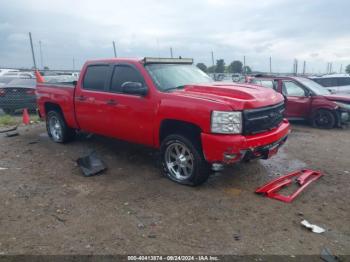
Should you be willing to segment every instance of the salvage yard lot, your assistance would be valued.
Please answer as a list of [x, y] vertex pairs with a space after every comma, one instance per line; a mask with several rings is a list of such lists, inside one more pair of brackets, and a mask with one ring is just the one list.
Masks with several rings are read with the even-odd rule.
[[[158, 152], [148, 148], [98, 136], [86, 137], [82, 136], [72, 143], [62, 145], [51, 142], [46, 134], [45, 127], [43, 123], [19, 128], [20, 136], [8, 138], [1, 134], [0, 141], [0, 250], [1, 254], [238, 254], [290, 254], [320, 254], [322, 248], [327, 247], [337, 255], [350, 254], [350, 192], [349, 188], [350, 174], [350, 129], [319, 130], [300, 125], [295, 125], [287, 143], [278, 155], [269, 160], [261, 160], [228, 168], [220, 174], [215, 174], [202, 186], [194, 188], [178, 185], [161, 176], [157, 162]], [[308, 168], [322, 171], [325, 175], [310, 186], [292, 203], [288, 204], [253, 194], [257, 187], [282, 174], [300, 168]], [[94, 150], [104, 159], [109, 169], [104, 174], [90, 178], [83, 177], [75, 161]], [[303, 218], [326, 229], [325, 233], [316, 235], [299, 225]]]

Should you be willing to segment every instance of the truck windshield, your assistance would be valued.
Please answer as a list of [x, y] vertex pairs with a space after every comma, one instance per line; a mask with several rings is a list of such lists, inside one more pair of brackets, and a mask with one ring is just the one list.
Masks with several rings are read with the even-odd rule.
[[145, 66], [155, 84], [159, 90], [164, 91], [182, 88], [186, 85], [195, 84], [210, 83], [214, 81], [206, 74], [202, 71], [196, 67], [192, 65], [165, 64], [150, 64]]
[[328, 95], [332, 93], [324, 87], [313, 81], [309, 79], [300, 77], [296, 77], [297, 82], [298, 81], [305, 86], [315, 93], [317, 95]]

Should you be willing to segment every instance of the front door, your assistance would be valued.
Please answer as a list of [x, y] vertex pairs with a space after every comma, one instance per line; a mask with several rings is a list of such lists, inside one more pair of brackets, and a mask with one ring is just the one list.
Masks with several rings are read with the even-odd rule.
[[150, 90], [144, 96], [133, 94], [128, 94], [125, 90], [125, 83], [130, 82], [135, 82], [140, 83], [145, 86], [145, 81], [139, 70], [133, 64], [117, 64], [113, 66], [112, 76], [109, 86], [109, 97], [111, 101], [108, 111], [108, 121], [110, 124], [109, 135], [115, 137], [125, 140], [148, 145], [153, 145], [153, 130], [156, 104], [155, 106], [154, 104]]
[[298, 83], [291, 80], [283, 80], [282, 83], [282, 92], [286, 99], [286, 107], [285, 116], [288, 118], [305, 118], [309, 115], [310, 109], [311, 97], [309, 96], [307, 91], [300, 85]]

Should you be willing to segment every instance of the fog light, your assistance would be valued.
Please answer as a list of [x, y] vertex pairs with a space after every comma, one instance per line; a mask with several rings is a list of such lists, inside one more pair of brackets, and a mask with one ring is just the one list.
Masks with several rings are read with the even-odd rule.
[[237, 154], [229, 154], [225, 153], [224, 156], [225, 160], [229, 160], [227, 161], [232, 160], [236, 158], [237, 158]]
[[341, 115], [341, 120], [342, 122], [346, 122], [349, 121], [349, 113], [347, 112], [342, 112]]

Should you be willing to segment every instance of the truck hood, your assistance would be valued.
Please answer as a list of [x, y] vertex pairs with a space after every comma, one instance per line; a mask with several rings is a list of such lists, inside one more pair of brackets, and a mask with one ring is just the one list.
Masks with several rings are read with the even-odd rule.
[[341, 95], [334, 94], [330, 95], [325, 95], [324, 97], [329, 100], [333, 101], [337, 101], [342, 102], [350, 103], [350, 95]]
[[234, 110], [252, 109], [262, 107], [273, 105], [277, 104], [284, 101], [283, 96], [271, 89], [255, 85], [247, 84], [214, 83], [210, 84], [206, 84], [186, 85], [183, 89], [177, 90], [173, 92], [174, 95], [190, 97], [208, 100], [226, 104]]

